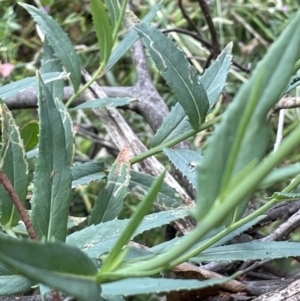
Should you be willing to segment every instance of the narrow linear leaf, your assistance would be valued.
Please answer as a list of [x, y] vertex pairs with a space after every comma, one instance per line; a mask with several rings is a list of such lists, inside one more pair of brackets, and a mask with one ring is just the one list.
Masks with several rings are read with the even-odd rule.
[[300, 163], [295, 163], [297, 164], [293, 164], [274, 169], [259, 185], [259, 188], [265, 188], [269, 187], [275, 183], [295, 176], [299, 174], [300, 172]]
[[232, 50], [233, 44], [229, 43], [209, 68], [205, 70], [204, 74], [200, 77], [200, 81], [201, 81], [206, 91], [209, 102], [209, 112], [217, 101], [225, 86], [227, 77], [230, 69], [232, 58]]
[[82, 177], [72, 181], [72, 188], [79, 187], [77, 186], [83, 185], [87, 185], [93, 182], [100, 181], [104, 179], [107, 175], [106, 173], [102, 172], [99, 172], [95, 173], [85, 176]]
[[123, 207], [123, 202], [128, 192], [128, 187], [130, 179], [130, 173], [129, 152], [128, 148], [124, 147], [121, 151], [115, 162], [112, 166], [107, 178], [106, 186], [101, 189], [98, 195], [91, 213], [89, 224], [97, 224], [101, 222], [104, 222], [115, 219], [121, 211]]
[[[105, 67], [105, 73], [109, 71], [115, 64], [131, 47], [137, 40], [138, 38], [138, 34], [133, 30], [131, 30], [112, 52], [108, 61]], [[145, 17], [143, 18], [143, 22], [145, 23], [149, 23], [154, 17], [159, 9], [163, 1], [159, 1], [159, 2], [152, 6], [152, 7]]]
[[157, 131], [151, 142], [151, 147], [154, 147], [160, 144], [165, 143], [182, 134], [192, 129], [192, 127], [182, 106], [177, 102], [172, 108], [169, 114], [163, 119], [163, 123]]
[[[129, 220], [118, 220], [116, 219], [105, 223], [101, 223], [97, 225], [92, 225], [80, 231], [73, 233], [67, 237], [66, 242], [83, 250], [92, 258], [97, 258], [104, 253], [109, 253], [120, 234], [128, 224]], [[168, 224], [173, 221], [184, 217], [188, 215], [187, 211], [182, 209], [176, 209], [172, 210], [155, 213], [145, 216], [145, 217], [130, 239], [146, 231]]]
[[[42, 58], [41, 65], [41, 74], [52, 72], [62, 72], [63, 70], [60, 61], [55, 54], [54, 50], [53, 49], [49, 43], [47, 38], [45, 38], [43, 48]], [[63, 97], [64, 80], [60, 78], [60, 80], [46, 84], [47, 88], [48, 88], [54, 99], [58, 97], [61, 101]]]
[[[199, 79], [203, 85], [203, 86], [206, 91], [209, 103], [209, 112], [218, 100], [220, 95], [224, 88], [226, 81], [227, 76], [230, 69], [232, 56], [231, 54], [232, 50], [232, 44], [228, 44], [222, 52], [209, 68], [205, 72]], [[161, 126], [156, 133], [151, 142], [151, 147], [156, 146], [162, 143], [165, 143], [174, 138], [192, 129], [192, 127], [186, 115], [184, 110], [180, 104], [176, 103], [169, 114], [165, 117]]]
[[72, 179], [75, 180], [76, 180], [94, 173], [103, 172], [105, 171], [105, 167], [104, 162], [100, 162], [88, 162], [83, 164], [79, 164], [71, 167]]
[[249, 260], [259, 260], [291, 257], [295, 256], [299, 256], [300, 252], [300, 243], [292, 242], [273, 242], [269, 241], [267, 242], [258, 242], [244, 243], [222, 246], [211, 248], [202, 252], [199, 256], [191, 258], [190, 261], [198, 263], [216, 261], [229, 261], [240, 260], [244, 261]]
[[61, 100], [57, 98], [56, 97], [55, 102], [56, 107], [60, 114], [64, 130], [65, 140], [65, 145], [67, 157], [67, 160], [69, 164], [69, 167], [72, 163], [74, 158], [75, 150], [74, 139], [73, 122], [69, 113], [64, 104]]
[[[251, 99], [252, 91], [256, 88], [256, 96], [259, 100], [252, 114], [245, 133], [242, 138], [238, 153], [234, 165], [232, 176], [233, 177], [243, 170], [251, 162], [260, 162], [267, 151], [269, 130], [266, 118], [268, 112], [279, 99], [287, 84], [294, 69], [294, 65], [299, 55], [300, 35], [300, 14], [297, 14], [280, 36], [269, 49], [263, 60], [260, 62], [248, 82], [244, 84], [237, 94], [232, 103], [224, 114], [221, 122], [209, 141], [202, 163], [198, 169], [198, 186], [196, 216], [200, 217], [203, 214], [208, 211], [219, 195], [225, 171], [232, 148], [234, 142], [242, 121], [242, 117]], [[236, 209], [235, 216], [236, 221], [241, 217], [248, 203], [249, 198], [245, 198]], [[297, 35], [296, 39], [290, 40], [291, 35]], [[260, 76], [260, 82], [257, 84], [257, 76]], [[227, 221], [229, 223], [233, 216]]]
[[111, 26], [109, 22], [108, 15], [106, 11], [102, 2], [103, 1], [95, 0], [91, 0], [91, 9], [93, 20], [94, 25], [100, 49], [100, 55], [101, 59], [100, 62], [105, 65], [107, 62], [109, 58], [112, 49], [113, 43], [112, 30]]
[[44, 243], [38, 243], [30, 241], [21, 241], [14, 239], [0, 236], [0, 261], [9, 267], [18, 271], [21, 275], [25, 276], [34, 281], [39, 282], [60, 290], [83, 301], [100, 300], [100, 285], [96, 283], [95, 278], [97, 271], [96, 265], [83, 252], [76, 248], [58, 242]]
[[[9, 97], [13, 96], [27, 89], [38, 86], [37, 81], [35, 75], [34, 77], [28, 77], [24, 79], [5, 85], [2, 87], [0, 87], [0, 97], [4, 100]], [[41, 75], [42, 78], [45, 83], [50, 83], [50, 82], [59, 80], [64, 78], [68, 74], [65, 72], [52, 72], [50, 73], [46, 73]]]
[[[169, 186], [164, 182], [160, 190], [157, 195], [156, 199], [155, 206], [161, 206], [164, 210], [173, 209], [183, 205], [183, 199], [181, 195], [174, 189]], [[133, 194], [141, 200], [142, 200], [151, 186], [155, 179], [155, 178], [149, 175], [131, 170], [130, 173], [131, 177], [129, 185], [129, 189], [130, 189], [132, 194]]]
[[188, 290], [199, 289], [207, 287], [224, 283], [230, 280], [230, 278], [226, 278], [205, 280], [200, 281], [191, 279], [170, 279], [158, 278], [142, 277], [140, 278], [129, 278], [117, 281], [110, 283], [106, 283], [102, 285], [102, 292], [104, 295], [109, 294], [113, 294], [127, 296], [142, 294], [161, 293], [165, 293], [173, 291]]
[[65, 33], [56, 21], [43, 10], [27, 4], [23, 3], [18, 3], [29, 12], [37, 24], [38, 24], [48, 40], [56, 55], [60, 60], [64, 67], [65, 67], [66, 71], [70, 73], [70, 78], [74, 88], [75, 92], [78, 90], [81, 80], [80, 62], [76, 52], [72, 44], [69, 39]]
[[66, 236], [67, 221], [71, 196], [71, 187], [72, 177], [70, 169], [70, 150], [67, 149], [66, 138], [67, 136], [62, 118], [61, 113], [57, 108], [59, 100], [53, 100], [52, 96], [39, 76], [38, 75], [39, 87], [39, 92], [38, 99], [40, 124], [39, 137], [39, 154], [36, 163], [34, 178], [34, 188], [32, 202], [32, 221], [35, 229], [39, 237], [44, 237], [48, 240], [53, 239], [64, 241]]
[[171, 40], [162, 34], [159, 30], [144, 23], [134, 24], [134, 28], [141, 37], [143, 41], [161, 74], [169, 85], [178, 101], [182, 106], [193, 128], [198, 129], [199, 125], [204, 122], [209, 106], [207, 95], [203, 84], [199, 81], [194, 69], [189, 63], [182, 52], [177, 48]]
[[[212, 245], [206, 250], [210, 250], [213, 247], [215, 247], [226, 244], [226, 243], [249, 229], [255, 225], [266, 217], [265, 215], [262, 215], [258, 217], [240, 227], [233, 231], [227, 234]], [[179, 243], [182, 239], [182, 237], [177, 237], [171, 240], [160, 244], [149, 249], [152, 252], [158, 255], [159, 254], [166, 252], [171, 248]], [[200, 247], [204, 244], [210, 239], [221, 232], [221, 231], [225, 229], [225, 225], [215, 229], [206, 234], [202, 239], [186, 252], [190, 252]]]
[[109, 271], [113, 270], [116, 266], [115, 265], [115, 261], [121, 263], [119, 259], [122, 255], [121, 251], [125, 244], [127, 244], [129, 240], [132, 236], [142, 221], [145, 216], [151, 209], [155, 200], [156, 196], [160, 189], [162, 185], [166, 171], [165, 169], [153, 183], [150, 188], [147, 194], [137, 207], [131, 218], [129, 219], [128, 223], [117, 240], [115, 244], [104, 263], [100, 272], [100, 274]]
[[117, 24], [120, 13], [120, 4], [118, 0], [105, 0], [105, 3], [107, 7], [108, 11], [109, 18], [112, 28], [115, 28]]
[[103, 162], [89, 162], [84, 164], [73, 166], [71, 167], [72, 179], [73, 179], [72, 184], [72, 188], [76, 187], [80, 185], [87, 185], [92, 182], [102, 180], [107, 175], [105, 171], [105, 167]]
[[196, 167], [201, 163], [202, 157], [198, 152], [193, 151], [186, 149], [172, 149], [164, 148], [163, 151], [174, 166], [174, 167], [182, 173], [193, 186], [195, 189], [197, 186], [197, 180]]
[[[21, 202], [25, 205], [29, 172], [28, 174], [28, 165], [25, 156], [25, 149], [19, 131], [12, 114], [4, 103], [1, 101], [0, 106], [2, 132], [2, 148], [0, 154], [0, 167], [10, 181]], [[18, 224], [20, 217], [10, 197], [2, 185], [0, 185], [0, 221], [2, 226], [10, 228]]]
[[137, 101], [137, 99], [125, 97], [126, 98], [105, 98], [92, 100], [81, 104], [71, 109], [70, 111], [74, 110], [83, 109], [101, 108], [104, 107], [116, 107], [125, 106], [133, 102]]

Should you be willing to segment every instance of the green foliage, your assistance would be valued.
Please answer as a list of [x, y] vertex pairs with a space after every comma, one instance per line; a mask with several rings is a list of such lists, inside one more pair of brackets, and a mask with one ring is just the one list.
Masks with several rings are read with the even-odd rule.
[[[15, 191], [24, 206], [25, 202], [28, 182], [28, 165], [25, 159], [25, 149], [17, 126], [11, 113], [5, 104], [1, 102], [0, 109], [2, 124], [2, 138], [3, 146], [1, 150], [1, 154], [0, 168], [7, 176], [15, 189]], [[1, 225], [5, 227], [10, 228], [18, 224], [20, 217], [15, 207], [14, 207], [6, 190], [1, 185], [0, 190], [0, 199], [1, 197], [0, 209]]]
[[[38, 100], [40, 121], [39, 124], [39, 155], [37, 159], [34, 176], [34, 189], [32, 203], [32, 221], [37, 233], [40, 238], [44, 237], [48, 240], [54, 239], [64, 241], [66, 236], [66, 231], [67, 219], [71, 197], [71, 186], [72, 178], [70, 168], [72, 156], [69, 154], [73, 149], [73, 145], [67, 143], [67, 137], [71, 134], [65, 131], [64, 120], [59, 109], [66, 110], [64, 106], [60, 106], [58, 99], [54, 100], [50, 92], [38, 75], [39, 89], [39, 93]], [[55, 123], [55, 127], [48, 126]], [[64, 115], [68, 114], [65, 110]]]
[[257, 259], [262, 260], [266, 258], [282, 258], [292, 256], [294, 252], [298, 254], [299, 243], [274, 242], [270, 241], [271, 242], [256, 242], [236, 244], [229, 245], [223, 246], [213, 247], [201, 253], [199, 256], [191, 258], [190, 261], [200, 264], [203, 262], [212, 261], [223, 261], [240, 260], [244, 261]]
[[38, 138], [39, 128], [38, 123], [35, 121], [30, 121], [24, 125], [20, 131], [20, 134], [24, 144], [25, 150], [28, 151], [32, 149], [36, 146], [38, 142]]
[[110, 171], [107, 177], [106, 186], [101, 189], [96, 200], [89, 220], [89, 224], [95, 224], [112, 220], [116, 218], [122, 210], [123, 206], [123, 202], [128, 192], [128, 187], [130, 179], [130, 165], [127, 151], [125, 148], [120, 154], [112, 166]]
[[127, 105], [135, 101], [136, 101], [136, 99], [126, 98], [104, 98], [100, 99], [96, 99], [79, 105], [72, 109], [72, 110], [87, 109], [95, 108], [108, 107], [118, 107]]
[[70, 78], [73, 85], [75, 92], [79, 87], [81, 78], [80, 73], [80, 66], [79, 59], [70, 41], [66, 35], [60, 27], [47, 13], [28, 4], [20, 3], [20, 5], [26, 9], [32, 16], [37, 23], [38, 23], [56, 54], [56, 55], [60, 60], [62, 64], [65, 68], [67, 72], [70, 72]]
[[[85, 254], [76, 248], [60, 243], [38, 243], [23, 240], [19, 241], [15, 239], [0, 236], [0, 260], [10, 267], [17, 270], [24, 275], [38, 282], [42, 282], [59, 289], [81, 300], [86, 300], [91, 297], [94, 300], [100, 300], [100, 286], [94, 281], [97, 269], [93, 261]], [[19, 248], [22, 248], [21, 253]]]
[[188, 62], [181, 51], [175, 47], [171, 40], [166, 37], [158, 30], [154, 27], [149, 26], [146, 24], [142, 23], [140, 24], [135, 24], [134, 27], [141, 37], [162, 75], [174, 93], [179, 103], [180, 103], [189, 119], [189, 121], [193, 128], [197, 130], [200, 124], [204, 122], [209, 106], [207, 94], [201, 81], [198, 80], [198, 77], [193, 68]]
[[[298, 29], [299, 15], [292, 20], [292, 21], [275, 43], [271, 46], [267, 54], [257, 67], [251, 78], [240, 90], [236, 96], [232, 104], [224, 115], [220, 126], [210, 141], [206, 154], [203, 159], [203, 163], [199, 168], [199, 186], [197, 202], [198, 203], [196, 215], [200, 216], [212, 206], [218, 197], [221, 202], [228, 194], [227, 189], [231, 186], [235, 179], [250, 163], [258, 164], [266, 154], [268, 143], [268, 132], [269, 130], [266, 118], [266, 114], [278, 100], [286, 87], [292, 73], [294, 69], [294, 65], [298, 58], [299, 54], [299, 49], [300, 37], [290, 40], [290, 36]], [[247, 197], [236, 209], [227, 220], [228, 223], [236, 221], [241, 217], [247, 206], [248, 202]], [[244, 122], [246, 122], [243, 133], [239, 133]], [[253, 108], [251, 108], [251, 101], [257, 102], [257, 104], [253, 103]], [[222, 148], [221, 156], [217, 151]], [[249, 147], [250, 144], [255, 146], [255, 148]], [[251, 111], [246, 111], [249, 107]]]
[[[198, 74], [179, 48], [156, 28], [147, 24], [154, 16], [162, 3], [154, 5], [142, 23], [131, 15], [134, 29], [113, 49], [124, 13], [126, 2], [93, 0], [90, 5], [100, 51], [100, 65], [90, 81], [80, 88], [81, 75], [78, 55], [60, 25], [42, 10], [26, 4], [21, 4], [39, 25], [44, 35], [41, 75], [37, 71], [37, 78], [25, 78], [0, 88], [0, 96], [5, 99], [31, 87], [38, 87], [38, 124], [30, 121], [20, 131], [11, 112], [1, 103], [2, 146], [0, 154], [0, 166], [11, 182], [22, 206], [26, 206], [25, 202], [27, 191], [33, 191], [29, 215], [32, 226], [26, 221], [27, 231], [34, 230], [40, 240], [33, 242], [17, 227], [20, 217], [10, 199], [5, 181], [1, 180], [0, 195], [0, 295], [11, 295], [28, 291], [31, 285], [41, 283], [82, 300], [122, 300], [122, 296], [196, 289], [226, 282], [229, 278], [200, 281], [194, 280], [157, 278], [164, 272], [183, 262], [190, 261], [194, 262], [278, 258], [300, 255], [299, 242], [257, 242], [234, 245], [223, 245], [262, 220], [266, 211], [283, 199], [292, 200], [300, 196], [295, 189], [300, 181], [300, 177], [283, 189], [273, 194], [266, 204], [242, 219], [251, 194], [259, 187], [267, 187], [278, 181], [297, 175], [299, 168], [298, 164], [274, 170], [276, 166], [299, 146], [300, 127], [296, 127], [273, 154], [268, 154], [268, 136], [269, 126], [266, 119], [268, 112], [285, 92], [295, 88], [299, 83], [299, 78], [293, 75], [300, 53], [300, 16], [299, 12], [271, 47], [250, 78], [241, 88], [214, 131], [201, 155], [198, 151], [170, 148], [178, 143], [218, 123], [221, 118], [217, 117], [205, 123], [206, 115], [212, 112], [225, 86], [232, 60], [232, 44], [228, 44], [203, 75]], [[109, 71], [120, 57], [129, 49], [139, 34], [157, 67], [178, 100], [153, 138], [150, 150], [130, 160], [127, 146], [109, 167], [106, 161], [74, 164], [75, 155], [81, 152], [74, 148], [73, 123], [67, 108], [77, 95], [73, 95], [66, 106], [62, 102], [65, 74], [62, 67], [68, 72], [75, 91], [81, 92], [100, 76]], [[192, 185], [197, 194], [197, 203], [188, 207], [177, 192], [165, 183], [166, 169], [156, 178], [130, 169], [131, 165], [161, 151]], [[147, 231], [163, 226], [190, 215], [198, 222], [194, 230], [182, 237], [178, 237], [150, 248], [139, 248], [127, 245], [130, 240]], [[80, 188], [86, 184], [88, 193], [96, 195], [87, 226], [82, 224], [83, 229], [69, 233], [68, 227], [70, 204], [77, 199], [71, 188]], [[76, 117], [88, 119], [89, 112], [83, 114], [81, 109], [126, 105], [133, 101], [128, 98], [107, 98], [82, 104], [71, 111]], [[124, 202], [128, 194], [141, 200], [136, 207], [126, 204], [133, 213], [127, 219], [118, 219], [121, 214], [129, 214]], [[274, 38], [256, 18], [256, 23], [269, 38]], [[149, 214], [155, 206], [163, 211]], [[28, 157], [33, 168], [28, 170]], [[28, 178], [33, 178], [33, 184], [28, 185]]]
[[[99, 43], [101, 60], [100, 63], [105, 65], [109, 58], [113, 44], [112, 28], [109, 23], [109, 19], [102, 2], [95, 0], [91, 0], [91, 10], [92, 12], [94, 25]], [[114, 26], [116, 21], [114, 18], [115, 16], [111, 9], [110, 11]]]

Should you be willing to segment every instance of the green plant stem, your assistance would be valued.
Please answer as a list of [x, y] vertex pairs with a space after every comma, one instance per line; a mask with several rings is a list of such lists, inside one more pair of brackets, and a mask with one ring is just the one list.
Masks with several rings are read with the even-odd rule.
[[145, 152], [135, 157], [130, 160], [131, 165], [132, 165], [145, 159], [162, 151], [163, 148], [167, 148], [171, 147], [192, 136], [197, 134], [197, 133], [206, 129], [212, 126], [220, 121], [222, 117], [222, 115], [221, 114], [208, 122], [201, 124], [197, 132], [195, 129], [191, 129], [175, 138], [172, 139], [164, 143], [152, 148]]
[[70, 107], [70, 106], [78, 96], [82, 93], [96, 80], [103, 70], [104, 68], [104, 64], [102, 63], [96, 71], [88, 82], [84, 85], [75, 93], [74, 94], [68, 101], [65, 106], [66, 106], [66, 108]]
[[152, 276], [160, 273], [162, 269], [160, 268], [157, 269], [149, 270], [141, 272], [139, 271], [135, 272], [133, 269], [130, 273], [131, 274], [121, 272], [121, 270], [119, 270], [115, 272], [108, 272], [102, 273], [97, 276], [97, 282], [101, 284], [102, 283], [111, 282], [109, 281], [114, 281], [130, 277], [143, 277]]
[[300, 184], [300, 175], [298, 175], [283, 191], [283, 192], [288, 193], [286, 192], [290, 192]]
[[116, 24], [115, 28], [113, 30], [113, 36], [112, 34], [113, 40], [113, 45], [116, 40], [118, 32], [121, 26], [122, 21], [123, 21], [126, 8], [128, 1], [129, 0], [124, 0], [122, 3], [122, 5], [120, 11], [119, 17]]
[[[207, 233], [218, 226], [226, 219], [228, 215], [239, 203], [246, 196], [255, 189], [261, 180], [292, 151], [300, 144], [300, 125], [285, 139], [278, 150], [270, 155], [250, 173], [248, 177], [242, 180], [233, 190], [223, 202], [219, 202], [218, 198], [212, 207], [202, 220], [192, 232], [184, 237], [179, 244], [169, 251], [145, 262], [133, 266], [129, 269], [125, 268], [121, 271], [130, 273], [130, 270], [141, 271], [152, 270], [161, 267], [168, 267], [175, 262], [175, 260], [183, 254], [196, 243]], [[176, 261], [177, 265], [180, 262]]]

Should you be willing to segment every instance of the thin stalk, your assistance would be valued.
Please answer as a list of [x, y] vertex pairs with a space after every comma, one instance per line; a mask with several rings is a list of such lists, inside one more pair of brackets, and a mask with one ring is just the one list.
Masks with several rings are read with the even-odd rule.
[[114, 29], [113, 30], [113, 45], [116, 40], [118, 32], [121, 26], [121, 21], [122, 23], [125, 12], [128, 1], [129, 0], [124, 0], [122, 3], [121, 9], [120, 10], [120, 14], [118, 20]]
[[65, 106], [66, 106], [66, 108], [70, 107], [70, 106], [78, 96], [86, 90], [98, 77], [104, 69], [104, 64], [103, 62], [92, 76], [90, 80], [84, 85], [75, 93], [74, 94], [68, 101]]
[[286, 192], [284, 193], [290, 192], [300, 184], [300, 175], [298, 175], [283, 191], [281, 192]]
[[152, 276], [158, 274], [162, 271], [162, 268], [158, 268], [158, 269], [149, 270], [140, 272], [138, 271], [136, 272], [133, 270], [132, 269], [130, 273], [126, 272], [126, 273], [121, 272], [121, 270], [117, 270], [116, 272], [107, 272], [97, 275], [97, 283], [101, 283], [100, 284], [112, 281], [120, 280], [121, 279], [131, 277], [143, 277]]
[[200, 125], [199, 130], [197, 131], [193, 129], [191, 129], [184, 133], [168, 141], [150, 149], [147, 151], [135, 157], [130, 160], [131, 165], [132, 165], [145, 159], [151, 156], [161, 152], [163, 148], [168, 148], [173, 146], [190, 137], [195, 135], [199, 132], [204, 130], [212, 126], [217, 123], [221, 120], [222, 116], [220, 115], [209, 121]]

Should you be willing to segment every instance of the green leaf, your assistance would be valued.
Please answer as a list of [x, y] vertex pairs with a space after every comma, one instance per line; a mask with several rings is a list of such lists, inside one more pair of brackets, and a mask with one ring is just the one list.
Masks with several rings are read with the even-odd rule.
[[80, 185], [86, 185], [94, 181], [99, 181], [106, 177], [104, 162], [89, 162], [87, 163], [78, 165], [71, 167], [72, 179], [73, 179], [72, 184], [72, 188], [76, 187]]
[[281, 181], [282, 181], [295, 176], [299, 174], [300, 172], [300, 163], [295, 163], [297, 164], [293, 164], [274, 169], [259, 185], [259, 188], [265, 188], [269, 187], [275, 183]]
[[10, 268], [15, 269], [21, 274], [36, 282], [40, 282], [49, 286], [60, 290], [81, 300], [100, 300], [100, 285], [96, 283], [95, 278], [97, 271], [96, 265], [84, 253], [78, 249], [58, 242], [44, 243], [40, 243], [29, 241], [14, 239], [0, 236], [0, 261]]
[[184, 55], [174, 44], [171, 40], [163, 35], [159, 30], [144, 23], [134, 24], [134, 28], [139, 34], [161, 73], [164, 78], [174, 93], [175, 97], [184, 109], [186, 114], [189, 118], [189, 121], [194, 129], [198, 129], [199, 125], [204, 122], [209, 106], [207, 95], [203, 85], [198, 79], [198, 76], [195, 72], [194, 67], [190, 65]]
[[34, 148], [38, 143], [38, 141], [39, 127], [37, 122], [33, 120], [25, 124], [20, 131], [20, 134], [23, 141], [24, 146], [26, 151], [28, 151]]
[[[1, 265], [0, 266], [0, 296], [7, 296], [17, 294], [21, 294], [26, 292], [30, 289], [33, 284], [30, 280], [22, 276], [16, 275], [15, 273]], [[3, 236], [0, 235], [2, 238]], [[8, 237], [7, 235], [4, 236]]]
[[163, 151], [174, 166], [177, 169], [181, 172], [183, 176], [185, 176], [188, 180], [193, 186], [195, 188], [197, 187], [197, 183], [196, 166], [197, 166], [201, 163], [202, 157], [198, 152], [193, 151], [186, 149], [172, 149], [164, 148]]
[[133, 102], [137, 101], [137, 99], [125, 97], [126, 98], [106, 98], [91, 100], [92, 101], [85, 102], [71, 109], [70, 111], [74, 110], [83, 109], [101, 108], [104, 107], [114, 107], [125, 106]]
[[125, 296], [137, 295], [139, 294], [164, 293], [174, 291], [199, 289], [215, 285], [221, 284], [227, 282], [231, 278], [227, 278], [204, 280], [200, 281], [191, 279], [169, 279], [159, 278], [142, 277], [138, 278], [129, 278], [116, 281], [110, 283], [106, 283], [102, 285], [102, 291], [103, 295], [109, 294], [110, 295], [115, 294], [119, 294]]
[[100, 172], [104, 172], [105, 171], [105, 167], [104, 162], [86, 162], [88, 163], [80, 164], [76, 165], [71, 167], [71, 171], [73, 180], [77, 180], [88, 175]]
[[116, 242], [108, 256], [106, 260], [105, 260], [98, 276], [106, 272], [113, 271], [117, 267], [115, 263], [121, 263], [123, 254], [122, 249], [126, 245], [141, 223], [143, 219], [152, 207], [155, 200], [156, 196], [160, 189], [162, 185], [166, 172], [166, 170], [164, 170], [153, 183], [150, 188], [143, 200], [139, 203], [131, 218], [129, 219], [128, 223], [121, 233], [118, 237]]
[[[0, 97], [4, 100], [9, 97], [13, 96], [29, 88], [33, 87], [37, 87], [37, 81], [35, 76], [33, 77], [28, 77], [24, 79], [5, 85], [2, 87], [0, 87]], [[46, 74], [46, 73], [41, 75], [42, 78], [45, 83], [48, 83], [62, 79], [67, 75], [65, 72], [52, 72]]]
[[115, 162], [112, 166], [107, 178], [106, 186], [101, 189], [98, 195], [91, 213], [89, 224], [99, 224], [100, 222], [104, 222], [115, 219], [118, 216], [122, 209], [124, 200], [128, 192], [128, 187], [130, 179], [130, 172], [129, 153], [127, 148], [124, 148], [120, 153]]
[[291, 257], [300, 255], [300, 243], [292, 242], [277, 242], [265, 241], [263, 242], [256, 242], [235, 244], [223, 246], [214, 247], [204, 251], [199, 256], [191, 258], [190, 261], [200, 264], [203, 262], [220, 261], [227, 261], [240, 260], [244, 261], [249, 260], [259, 260], [281, 258]]
[[91, 0], [91, 9], [93, 20], [94, 25], [100, 49], [101, 64], [105, 65], [107, 62], [109, 58], [112, 49], [113, 43], [112, 30], [111, 26], [109, 22], [108, 15], [106, 11], [102, 2], [103, 1], [95, 0]]
[[118, 22], [118, 20], [120, 13], [120, 5], [118, 0], [105, 0], [105, 3], [108, 10], [109, 19], [111, 24], [112, 28], [115, 28]]
[[66, 234], [68, 213], [69, 213], [69, 205], [71, 197], [71, 184], [72, 178], [70, 170], [70, 150], [67, 148], [66, 139], [69, 135], [65, 130], [64, 124], [61, 116], [61, 112], [56, 108], [60, 107], [62, 109], [65, 107], [59, 105], [59, 99], [53, 100], [52, 96], [39, 76], [39, 93], [38, 97], [40, 125], [39, 136], [39, 155], [36, 161], [34, 177], [34, 184], [33, 197], [31, 202], [32, 206], [32, 221], [35, 229], [39, 237], [44, 237], [48, 240], [53, 239], [65, 241]]
[[[230, 232], [226, 235], [220, 239], [219, 239], [211, 246], [208, 249], [222, 245], [226, 244], [226, 243], [249, 229], [262, 220], [266, 217], [265, 215], [261, 215], [249, 222], [240, 227], [235, 230]], [[184, 237], [177, 237], [171, 240], [160, 244], [149, 249], [149, 250], [157, 255], [166, 252], [176, 245], [178, 245], [182, 239]], [[187, 252], [189, 252], [196, 249], [200, 247], [204, 244], [210, 239], [221, 232], [221, 231], [225, 229], [225, 225], [215, 229], [206, 234], [199, 242], [193, 245]]]
[[0, 296], [7, 296], [25, 293], [26, 292], [30, 289], [32, 285], [32, 281], [31, 281], [26, 278], [22, 276], [15, 275], [9, 274], [11, 275], [4, 275], [0, 274]]
[[[129, 187], [132, 193], [140, 199], [142, 200], [145, 195], [156, 178], [149, 175], [131, 170], [130, 173], [131, 177]], [[169, 186], [164, 182], [161, 189], [158, 193], [156, 199], [155, 205], [158, 205], [165, 209], [176, 208], [183, 205], [183, 200], [181, 196], [177, 192], [177, 191]]]
[[[4, 103], [0, 103], [0, 109], [2, 128], [2, 148], [0, 154], [0, 167], [6, 175], [14, 188], [15, 193], [17, 194], [22, 204], [25, 204], [28, 180], [28, 165], [25, 156], [25, 149], [19, 131], [12, 114]], [[10, 197], [2, 185], [0, 185], [0, 220], [2, 226], [10, 228], [18, 224], [20, 217]]]
[[229, 43], [209, 68], [205, 72], [200, 78], [200, 82], [201, 81], [206, 91], [209, 102], [209, 112], [217, 101], [225, 86], [228, 73], [230, 69], [232, 57], [232, 48], [233, 44]]
[[[49, 43], [47, 38], [45, 38], [43, 48], [41, 67], [41, 73], [58, 72], [62, 72], [63, 70], [60, 61], [55, 55], [55, 53], [53, 49]], [[53, 82], [46, 84], [47, 87], [52, 95], [54, 99], [58, 97], [61, 101], [63, 97], [64, 80], [60, 79], [54, 83]]]
[[[218, 100], [221, 93], [222, 92], [226, 82], [227, 75], [229, 71], [231, 63], [231, 58], [232, 44], [229, 44], [222, 52], [209, 68], [205, 72], [200, 78], [200, 80], [204, 87], [206, 91], [209, 103], [209, 112], [214, 105]], [[192, 129], [184, 110], [180, 104], [176, 103], [169, 114], [165, 117], [161, 126], [156, 133], [154, 137], [151, 142], [151, 147], [157, 146], [162, 143], [165, 143], [182, 134]]]
[[272, 200], [274, 198], [280, 200], [297, 199], [299, 199], [300, 195], [300, 193], [291, 193], [285, 192], [281, 191], [283, 192], [276, 192], [271, 196]]
[[151, 142], [151, 147], [154, 147], [160, 144], [165, 143], [182, 134], [192, 129], [192, 127], [190, 123], [182, 106], [177, 102], [172, 108], [169, 114], [163, 119], [163, 123], [157, 131]]
[[[298, 14], [277, 40], [269, 49], [265, 57], [257, 66], [255, 71], [247, 83], [244, 84], [237, 94], [229, 108], [223, 115], [222, 121], [209, 141], [202, 163], [198, 169], [198, 186], [196, 216], [197, 220], [206, 213], [211, 207], [222, 191], [226, 190], [231, 184], [230, 182], [226, 187], [222, 187], [230, 156], [237, 139], [241, 139], [231, 175], [231, 180], [244, 169], [251, 162], [260, 162], [266, 153], [268, 145], [268, 135], [269, 131], [266, 116], [268, 112], [278, 100], [286, 86], [293, 71], [294, 65], [299, 53], [300, 37], [300, 30], [299, 26], [300, 18], [300, 14]], [[254, 109], [243, 137], [237, 137], [242, 124], [248, 116], [244, 116], [245, 111], [249, 109], [253, 96], [259, 100]], [[228, 218], [227, 222], [230, 223], [233, 219], [233, 214], [236, 221], [241, 217], [248, 203], [247, 197]], [[291, 35], [297, 35], [296, 39], [290, 40]]]
[[102, 295], [102, 297], [103, 297], [105, 301], [125, 301], [125, 300], [122, 296], [112, 295]]
[[55, 102], [56, 107], [61, 116], [61, 118], [63, 125], [65, 137], [65, 148], [67, 156], [67, 160], [69, 164], [69, 166], [72, 164], [74, 156], [75, 150], [74, 139], [73, 122], [69, 113], [64, 104], [60, 99], [56, 99]]
[[48, 40], [56, 55], [60, 60], [64, 67], [65, 67], [66, 71], [70, 73], [70, 78], [74, 88], [75, 92], [78, 90], [81, 80], [80, 62], [72, 44], [69, 39], [65, 33], [56, 21], [43, 10], [27, 4], [23, 3], [18, 3], [29, 12], [35, 21], [38, 24]]
[[[108, 253], [116, 241], [121, 232], [127, 226], [129, 219], [121, 220], [116, 219], [105, 223], [101, 223], [97, 225], [92, 225], [82, 230], [73, 233], [67, 237], [66, 242], [71, 245], [75, 246], [85, 251], [90, 257], [97, 258], [104, 253]], [[151, 214], [146, 216], [134, 233], [131, 238], [132, 238], [144, 232], [154, 228], [160, 227], [173, 221], [187, 216], [187, 211], [180, 209], [173, 209], [175, 210], [164, 211], [156, 213]]]
[[[112, 52], [108, 61], [105, 68], [105, 73], [109, 71], [115, 64], [131, 47], [137, 40], [138, 38], [138, 34], [133, 30], [131, 30]], [[162, 1], [159, 1], [159, 2], [152, 6], [152, 7], [148, 13], [143, 19], [143, 23], [148, 23], [154, 18], [162, 3]]]

